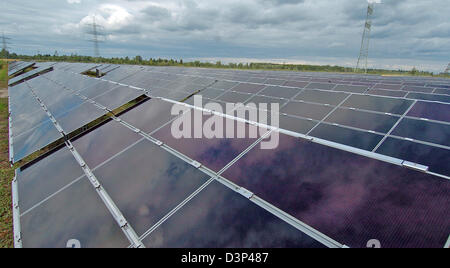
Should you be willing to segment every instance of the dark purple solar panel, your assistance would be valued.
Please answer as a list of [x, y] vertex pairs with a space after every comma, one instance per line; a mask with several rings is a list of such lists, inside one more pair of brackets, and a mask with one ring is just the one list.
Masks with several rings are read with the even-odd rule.
[[263, 150], [255, 148], [224, 173], [225, 177], [246, 188], [309, 225], [338, 241], [351, 247], [366, 247], [368, 240], [379, 239], [383, 248], [398, 247], [431, 247], [442, 248], [448, 239], [450, 205], [449, 201], [450, 185], [447, 180], [339, 150], [286, 136], [281, 134], [279, 147], [275, 150]]
[[392, 134], [398, 136], [417, 140], [424, 141], [447, 146], [450, 146], [450, 125], [425, 121], [426, 120], [418, 120], [414, 119], [404, 118], [401, 122], [395, 129]]
[[430, 171], [448, 176], [450, 176], [450, 151], [442, 148], [430, 146], [409, 141], [402, 140], [394, 138], [388, 138], [380, 147], [377, 151], [378, 153], [420, 164], [428, 166], [430, 169]]
[[[252, 144], [256, 139], [249, 136], [250, 131], [258, 133], [257, 128], [252, 126], [227, 119], [225, 121], [222, 117], [214, 116], [203, 116], [203, 124], [208, 120], [210, 121], [214, 118], [223, 122], [224, 132], [220, 132], [223, 138], [217, 138], [209, 139], [205, 137], [201, 138], [187, 138], [175, 139], [172, 133], [172, 125], [168, 125], [153, 135], [153, 137], [199, 162], [203, 164], [207, 167], [215, 171], [219, 171], [227, 164]], [[245, 138], [236, 138], [238, 127], [243, 127], [246, 133]], [[229, 126], [234, 126], [234, 131], [230, 132], [234, 138], [227, 138], [227, 133], [225, 132], [230, 130]], [[194, 123], [193, 114], [192, 112], [184, 117], [191, 116], [191, 124]], [[194, 137], [194, 126], [191, 125], [191, 137]]]
[[450, 104], [429, 103], [427, 102], [417, 102], [408, 114], [408, 116], [411, 116], [421, 118], [425, 118], [440, 121], [450, 122]]
[[152, 233], [143, 241], [145, 246], [151, 248], [323, 248], [323, 245], [252, 203], [248, 200], [217, 182], [213, 182]]

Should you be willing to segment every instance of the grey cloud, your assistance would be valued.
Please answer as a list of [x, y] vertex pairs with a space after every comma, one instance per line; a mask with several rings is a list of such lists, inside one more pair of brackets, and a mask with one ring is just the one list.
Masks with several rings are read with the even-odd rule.
[[[223, 55], [236, 58], [254, 57], [275, 58], [318, 58], [335, 57], [350, 58], [357, 57], [367, 8], [367, 0], [183, 0], [83, 0], [80, 4], [70, 5], [65, 1], [49, 1], [16, 0], [0, 2], [0, 8], [4, 11], [0, 19], [0, 30], [7, 29], [6, 33], [13, 38], [14, 50], [35, 53], [37, 46], [41, 50], [80, 51], [79, 54], [89, 51], [89, 44], [83, 30], [75, 27], [86, 16], [97, 12], [105, 4], [119, 6], [131, 14], [130, 21], [105, 29], [108, 38], [102, 46], [105, 52], [115, 56], [126, 53], [139, 54], [144, 56], [193, 57], [217, 57]], [[446, 1], [436, 0], [423, 1], [403, 0], [384, 0], [382, 5], [376, 5], [373, 23], [373, 37], [370, 54], [373, 60], [391, 58], [403, 58], [409, 61], [426, 62], [434, 61], [445, 66], [450, 57], [450, 25], [448, 18], [450, 7]], [[110, 23], [114, 24], [121, 17], [113, 17]]]

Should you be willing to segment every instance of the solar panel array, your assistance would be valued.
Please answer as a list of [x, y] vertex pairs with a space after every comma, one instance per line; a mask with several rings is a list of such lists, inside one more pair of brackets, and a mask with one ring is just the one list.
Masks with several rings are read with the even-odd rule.
[[18, 74], [24, 71], [24, 70], [34, 66], [36, 64], [33, 62], [12, 62], [14, 63], [10, 63], [8, 67], [8, 76], [13, 76]]
[[[60, 145], [36, 161], [17, 170], [13, 183], [15, 235], [16, 247], [64, 247], [69, 244], [90, 247], [364, 247], [375, 238], [384, 247], [449, 247], [450, 177], [450, 109], [449, 99], [450, 81], [445, 79], [414, 77], [391, 77], [321, 73], [256, 71], [59, 63], [53, 65], [52, 71], [10, 87], [10, 125], [11, 159], [14, 163], [58, 140]], [[203, 122], [212, 118], [246, 128], [247, 134], [260, 128], [259, 136], [243, 138], [175, 138], [171, 133], [172, 121], [194, 115], [196, 111], [205, 111]], [[204, 103], [218, 103], [225, 107], [227, 103], [278, 103], [280, 107], [280, 128], [270, 128], [250, 122], [246, 115], [234, 117], [195, 106], [194, 95], [202, 95]], [[280, 134], [280, 145], [274, 150], [262, 150], [259, 145], [275, 132]], [[71, 135], [107, 113], [110, 119], [79, 135]], [[96, 69], [107, 75], [100, 78], [87, 77], [79, 73]], [[144, 100], [124, 113], [115, 110], [134, 100]], [[183, 105], [183, 114], [171, 115], [173, 104]]]

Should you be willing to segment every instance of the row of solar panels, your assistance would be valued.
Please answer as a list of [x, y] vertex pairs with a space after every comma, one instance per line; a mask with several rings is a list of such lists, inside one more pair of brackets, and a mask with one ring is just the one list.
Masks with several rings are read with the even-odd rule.
[[[417, 102], [400, 98], [373, 97], [359, 94], [347, 94], [342, 101], [333, 103], [317, 90], [294, 88], [296, 94], [278, 98], [289, 103], [281, 108], [287, 115], [281, 115], [281, 128], [297, 132], [292, 134], [281, 129], [281, 144], [276, 150], [261, 150], [257, 147], [242, 155], [258, 139], [174, 139], [170, 124], [172, 103], [154, 98], [120, 116], [120, 120], [112, 121], [71, 141], [79, 156], [73, 153], [70, 144], [30, 166], [18, 171], [16, 183], [20, 211], [16, 210], [22, 229], [19, 237], [24, 246], [65, 246], [66, 242], [76, 240], [83, 246], [126, 246], [137, 242], [120, 231], [121, 224], [117, 225], [97, 194], [100, 188], [107, 192], [134, 231], [138, 241], [148, 247], [299, 247], [338, 246], [364, 247], [369, 239], [378, 238], [384, 247], [443, 247], [448, 237], [447, 204], [449, 191], [448, 176], [448, 118], [444, 117], [449, 105], [432, 102]], [[42, 110], [44, 122], [29, 130], [27, 121], [12, 120], [12, 134], [21, 124], [29, 137], [24, 144], [25, 152], [36, 150], [35, 143], [61, 138], [106, 113], [105, 107], [112, 110], [143, 94], [180, 101], [197, 92], [217, 101], [257, 102], [289, 88], [273, 88], [269, 85], [217, 81], [210, 76], [217, 70], [122, 66], [106, 75], [103, 80], [121, 81], [117, 84], [76, 74], [69, 69], [84, 72], [93, 65], [64, 64], [66, 71], [60, 70], [57, 63], [55, 70], [11, 88], [11, 118], [19, 114], [31, 119]], [[362, 144], [376, 144], [370, 139], [371, 133], [382, 137], [389, 128], [419, 135], [418, 140], [404, 139], [392, 131], [376, 151], [399, 158], [393, 159], [370, 153], [354, 150]], [[402, 166], [417, 167], [400, 159], [427, 165], [440, 176], [410, 170]], [[300, 140], [285, 136], [317, 135], [326, 140]], [[86, 166], [95, 176], [102, 187], [91, 187], [92, 179], [85, 170]], [[13, 103], [23, 99], [30, 101], [23, 107], [36, 107], [22, 111]], [[223, 175], [219, 181], [240, 193], [242, 197], [210, 178]], [[327, 137], [320, 134], [326, 126], [332, 127]], [[249, 72], [218, 71], [235, 73], [243, 76]], [[431, 117], [428, 121], [418, 117]], [[388, 163], [372, 159], [380, 158]], [[321, 117], [330, 114], [330, 119]], [[232, 182], [249, 190], [237, 187]]]
[[[168, 71], [159, 69], [153, 72], [155, 74], [154, 79], [173, 81], [174, 76], [201, 77], [207, 79], [236, 82], [245, 82], [257, 85], [266, 85], [279, 86], [287, 88], [303, 88], [355, 93], [396, 97], [400, 98], [417, 99], [450, 103], [450, 84], [440, 80], [428, 83], [411, 82], [408, 78], [400, 84], [389, 84], [396, 82], [386, 80], [386, 78], [371, 78], [368, 80], [351, 78], [345, 79], [340, 79], [309, 77], [305, 76], [297, 77], [291, 75], [285, 78], [279, 77], [275, 80], [273, 75], [268, 75], [264, 78], [251, 78], [247, 77], [244, 79], [241, 77], [208, 73], [202, 74], [179, 74], [176, 69]], [[146, 82], [151, 78], [146, 77], [146, 72], [152, 72], [153, 67], [148, 67], [143, 70], [135, 67], [127, 67], [118, 69], [108, 75], [104, 78], [114, 81], [119, 81], [128, 76], [133, 83], [150, 85]], [[254, 80], [260, 79], [260, 81]]]
[[8, 76], [13, 76], [18, 74], [29, 68], [33, 67], [36, 64], [33, 62], [18, 62], [17, 64], [9, 65], [8, 74]]
[[[171, 134], [170, 116], [171, 102], [152, 99], [87, 134], [71, 142], [84, 164], [88, 166], [135, 232], [140, 242], [147, 247], [312, 247], [335, 246], [365, 247], [368, 241], [375, 238], [385, 247], [443, 247], [448, 237], [448, 197], [450, 186], [448, 180], [401, 167], [401, 162], [394, 165], [316, 143], [297, 139], [281, 134], [279, 147], [274, 150], [261, 150], [257, 145], [230, 167], [225, 168], [255, 142], [257, 138], [239, 139], [176, 139]], [[17, 173], [22, 245], [26, 247], [64, 247], [68, 241], [77, 240], [82, 247], [125, 247], [130, 244], [103, 204], [67, 146], [31, 166]], [[206, 172], [192, 164], [193, 159], [212, 171]], [[211, 173], [223, 175], [219, 180], [210, 180]], [[170, 147], [170, 151], [164, 149], [161, 145]], [[184, 154], [179, 156], [174, 150]]]
[[[44, 101], [49, 97], [49, 102], [45, 103], [54, 116], [58, 117], [77, 107], [82, 111], [83, 103], [87, 102], [86, 98], [92, 99], [111, 111], [145, 93], [152, 97], [162, 97], [180, 101], [206, 87], [212, 85], [201, 92], [207, 102], [213, 99], [223, 105], [224, 110], [227, 102], [236, 103], [277, 103], [281, 105], [281, 124], [285, 129], [304, 134], [308, 134], [368, 151], [379, 149], [380, 142], [385, 140], [384, 135], [389, 134], [389, 139], [394, 138], [423, 146], [434, 147], [438, 150], [448, 150], [449, 120], [449, 105], [429, 102], [419, 102], [398, 98], [387, 98], [364, 95], [296, 88], [287, 88], [274, 86], [222, 81], [216, 82], [212, 79], [195, 77], [165, 75], [163, 78], [174, 80], [162, 80], [160, 73], [140, 72], [120, 81], [120, 85], [74, 74], [56, 71], [21, 86], [25, 94], [29, 94], [28, 87], [35, 88], [36, 92]], [[25, 107], [27, 113], [17, 109], [17, 114], [27, 115], [25, 120], [16, 119], [16, 112], [12, 114], [12, 137], [21, 136], [16, 141], [24, 140], [24, 144], [28, 144], [27, 140], [34, 136], [30, 130], [38, 131], [35, 127], [43, 123], [41, 119], [45, 115], [28, 117], [35, 110]], [[89, 117], [66, 129], [64, 134], [69, 134], [93, 119]], [[15, 150], [17, 161], [30, 154], [37, 148], [33, 148], [22, 153], [20, 148]], [[56, 140], [56, 136], [49, 140], [40, 139], [45, 146]], [[16, 97], [13, 92], [11, 101], [14, 105]], [[142, 91], [132, 87], [134, 86], [142, 87]], [[104, 114], [90, 113], [98, 117]], [[27, 125], [28, 129], [23, 129], [20, 125]], [[29, 146], [21, 145], [15, 147], [22, 148]], [[187, 102], [193, 104], [192, 98]], [[145, 82], [140, 81], [145, 77]], [[17, 98], [22, 99], [21, 94]], [[59, 100], [58, 95], [63, 96]]]

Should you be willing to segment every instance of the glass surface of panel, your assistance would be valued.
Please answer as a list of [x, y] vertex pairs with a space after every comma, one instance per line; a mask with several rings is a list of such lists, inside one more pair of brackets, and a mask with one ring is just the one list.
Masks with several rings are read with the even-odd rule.
[[219, 81], [214, 84], [210, 86], [213, 88], [221, 89], [223, 90], [227, 90], [231, 89], [239, 84], [238, 82], [223, 81]]
[[88, 98], [92, 99], [117, 87], [119, 85], [108, 82], [101, 82], [103, 83], [96, 84], [89, 87], [79, 92], [82, 95]]
[[333, 107], [318, 105], [306, 103], [296, 102], [290, 102], [280, 110], [282, 111], [280, 112], [285, 113], [290, 115], [294, 115], [317, 120], [321, 120], [328, 114], [333, 110]]
[[286, 83], [286, 80], [285, 80], [270, 78], [271, 79], [267, 79], [265, 82], [265, 84], [272, 85], [278, 85], [280, 86]]
[[15, 162], [19, 161], [33, 153], [41, 149], [55, 141], [63, 137], [57, 130], [51, 121], [48, 120], [37, 127], [27, 132], [21, 134], [13, 139], [14, 157]]
[[200, 95], [205, 98], [213, 99], [223, 94], [224, 94], [225, 91], [217, 89], [212, 88], [208, 88], [198, 93], [197, 95]]
[[217, 99], [224, 102], [233, 103], [245, 103], [245, 101], [249, 99], [252, 95], [248, 94], [244, 94], [235, 92], [228, 92], [218, 98]]
[[340, 104], [349, 94], [337, 92], [332, 92], [313, 90], [305, 90], [295, 97], [295, 100], [302, 100], [308, 102], [312, 102], [326, 104], [334, 105], [336, 106]]
[[338, 85], [332, 90], [337, 91], [353, 93], [364, 93], [368, 88], [368, 86], [364, 85]]
[[171, 111], [173, 104], [160, 100], [156, 99], [152, 99], [143, 103], [129, 111], [124, 114], [120, 115], [119, 118], [148, 134], [167, 123], [173, 118], [178, 115], [172, 115]]
[[250, 99], [251, 100], [246, 101], [246, 104], [254, 104], [259, 108], [261, 108], [261, 104], [266, 104], [267, 108], [265, 109], [269, 110], [272, 110], [272, 104], [278, 104], [279, 106], [278, 105], [279, 108], [289, 100], [284, 99], [274, 98], [273, 98], [261, 96], [255, 96]]
[[268, 86], [268, 87], [263, 90], [263, 91], [258, 94], [261, 95], [280, 98], [290, 99], [300, 92], [300, 89], [296, 89], [283, 87], [273, 86]]
[[47, 107], [50, 112], [54, 117], [58, 117], [58, 116], [76, 108], [80, 106], [84, 101], [79, 97], [75, 95], [68, 94], [64, 94], [66, 95], [60, 97], [57, 102], [55, 102]]
[[20, 218], [23, 247], [28, 248], [65, 248], [70, 240], [74, 239], [79, 241], [82, 248], [95, 248], [104, 247], [106, 248], [127, 247], [130, 243], [86, 177], [85, 177], [66, 189], [60, 192], [42, 204]]
[[324, 246], [251, 202], [247, 199], [241, 196], [217, 182], [213, 182], [147, 237], [143, 242], [146, 247], [151, 248], [320, 248]]
[[404, 118], [400, 123], [395, 129], [392, 134], [397, 136], [419, 140], [447, 146], [450, 146], [450, 125], [443, 124], [425, 121], [426, 120], [418, 120], [414, 119]]
[[263, 78], [253, 77], [254, 78], [250, 78], [247, 82], [256, 83], [265, 83], [266, 79], [267, 78]]
[[19, 202], [19, 206], [22, 213], [24, 213], [35, 205], [42, 201], [59, 190], [75, 180], [81, 178], [84, 174], [80, 166], [76, 161], [71, 152], [65, 147], [62, 148], [29, 167], [23, 170], [18, 170], [17, 175]]
[[411, 110], [411, 111], [406, 115], [420, 118], [424, 118], [434, 120], [441, 121], [450, 122], [450, 103], [449, 105], [445, 104], [434, 103], [422, 102], [417, 102]]
[[367, 110], [374, 111], [403, 115], [413, 103], [413, 101], [401, 99], [388, 98], [371, 96], [359, 95], [353, 95], [342, 105], [345, 107], [350, 107]]
[[383, 143], [377, 151], [377, 153], [405, 160], [427, 166], [429, 167], [430, 171], [443, 175], [450, 176], [450, 167], [448, 163], [450, 163], [450, 151], [442, 148], [430, 146], [409, 141], [402, 140], [393, 138], [387, 138]]
[[111, 110], [115, 110], [115, 109], [124, 105], [142, 95], [143, 95], [144, 92], [134, 89], [127, 87], [118, 87], [94, 99], [97, 102]]
[[90, 103], [84, 103], [75, 109], [67, 112], [67, 113], [61, 115], [56, 118], [57, 121], [63, 129], [66, 134], [68, 134], [97, 119], [104, 115], [106, 112], [98, 108]]
[[416, 92], [427, 93], [432, 93], [434, 89], [434, 88], [423, 87], [411, 86], [406, 86], [401, 89], [404, 91]]
[[337, 126], [325, 124], [321, 124], [315, 128], [309, 135], [315, 137], [334, 142], [365, 150], [372, 151], [381, 140], [382, 140], [383, 136], [371, 133], [350, 129], [344, 128]]
[[360, 111], [339, 108], [326, 118], [326, 122], [334, 123], [347, 126], [384, 133], [388, 133], [400, 118], [400, 117], [391, 116], [382, 114], [378, 114]]
[[427, 94], [422, 93], [410, 93], [405, 97], [408, 98], [420, 100], [436, 101], [439, 102], [450, 103], [450, 96], [448, 95]]
[[44, 110], [36, 110], [31, 114], [24, 114], [19, 117], [15, 117], [12, 122], [11, 127], [11, 133], [13, 137], [16, 137], [37, 127], [46, 122], [49, 118], [47, 114], [42, 111]]
[[74, 146], [82, 157], [89, 167], [94, 168], [128, 147], [144, 137], [134, 132], [116, 121], [111, 121], [92, 131], [72, 142]]
[[233, 88], [232, 90], [237, 92], [248, 93], [254, 94], [257, 93], [266, 87], [265, 85], [254, 84], [242, 83]]
[[373, 239], [379, 240], [383, 248], [414, 247], [429, 247], [442, 248], [448, 238], [450, 206], [448, 200], [450, 185], [448, 180], [368, 158], [340, 150], [291, 137], [281, 135], [279, 147], [275, 150], [262, 150], [256, 147], [223, 174], [224, 177], [243, 187], [326, 235], [350, 247], [366, 248], [367, 242]]
[[209, 85], [215, 82], [215, 80], [211, 78], [210, 78], [200, 77], [202, 78], [195, 79], [193, 82], [193, 83], [205, 86]]
[[[177, 120], [190, 124], [190, 129], [189, 133], [191, 138], [182, 138], [178, 139], [173, 136], [172, 131], [172, 124], [168, 125], [151, 136], [163, 142], [172, 148], [184, 154], [215, 171], [219, 171], [227, 164], [236, 157], [249, 146], [260, 137], [260, 133], [266, 133], [262, 130], [258, 131], [257, 127], [242, 123], [237, 121], [216, 116], [205, 115], [201, 116], [203, 122], [195, 122], [194, 115], [192, 111]], [[216, 120], [217, 124], [222, 124], [223, 128], [221, 130], [219, 125], [213, 126], [218, 130], [215, 137], [208, 139], [201, 133], [200, 138], [195, 138], [194, 125], [200, 123], [204, 126], [207, 124], [207, 120], [210, 123]], [[239, 129], [243, 129], [245, 132], [244, 138], [237, 138]], [[249, 136], [252, 132], [255, 136]], [[182, 127], [188, 127], [183, 125]]]
[[141, 235], [149, 229], [168, 213], [184, 200], [209, 179], [208, 176], [188, 163], [174, 156], [147, 140], [143, 140], [123, 153], [117, 156], [111, 161], [94, 172], [94, 173], [136, 232]]
[[10, 87], [9, 86], [8, 92], [11, 104], [20, 104], [21, 100], [26, 97], [28, 97], [28, 98], [33, 96], [27, 84], [25, 83]]
[[305, 88], [312, 89], [316, 89], [331, 90], [336, 87], [336, 84], [328, 83], [311, 83]]
[[319, 122], [317, 122], [310, 120], [301, 119], [284, 115], [280, 115], [279, 122], [279, 128], [290, 131], [302, 134], [306, 134]]
[[288, 81], [283, 85], [289, 87], [301, 88], [305, 88], [309, 83], [310, 82], [302, 81]]
[[401, 90], [403, 87], [403, 85], [395, 84], [377, 84], [373, 87], [376, 89], [380, 89], [397, 90]]
[[405, 97], [408, 93], [408, 92], [397, 90], [398, 91], [388, 90], [374, 89], [370, 89], [368, 92], [368, 94], [372, 95], [385, 96], [397, 97], [401, 98]]
[[450, 95], [450, 89], [445, 89], [437, 88], [434, 93], [437, 94], [441, 94]]

